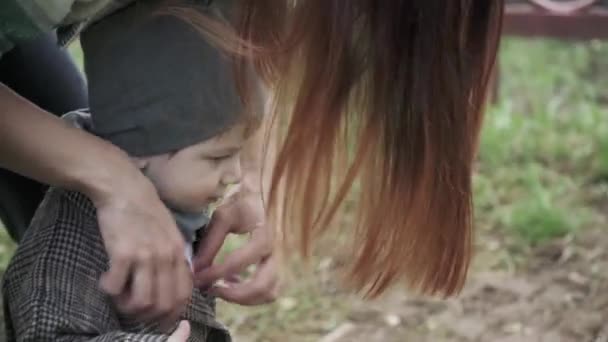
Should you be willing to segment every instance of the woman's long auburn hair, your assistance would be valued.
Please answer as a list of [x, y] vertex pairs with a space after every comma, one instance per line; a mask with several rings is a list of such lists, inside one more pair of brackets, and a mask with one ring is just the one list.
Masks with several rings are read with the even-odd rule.
[[353, 238], [352, 263], [348, 278], [351, 285], [371, 296], [377, 296], [399, 279], [405, 279], [409, 287], [426, 294], [453, 295], [461, 289], [465, 280], [472, 252], [472, 174], [488, 83], [498, 47], [504, 3], [500, 0], [239, 0], [233, 16], [236, 30], [232, 33], [205, 19], [190, 21], [200, 24], [204, 33], [221, 47], [252, 60], [273, 92], [273, 120], [281, 132], [268, 201], [280, 227], [285, 247], [297, 243], [304, 255], [308, 255], [313, 241], [326, 231], [349, 194], [357, 195], [353, 211], [358, 216], [350, 232]]

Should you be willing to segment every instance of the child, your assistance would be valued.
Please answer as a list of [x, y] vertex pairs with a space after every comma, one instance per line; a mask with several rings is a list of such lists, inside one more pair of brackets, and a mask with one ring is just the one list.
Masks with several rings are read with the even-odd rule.
[[[189, 24], [173, 16], [159, 14], [154, 4], [146, 2], [125, 9], [88, 29], [81, 37], [89, 86], [90, 116], [84, 112], [69, 113], [66, 118], [81, 127], [113, 143], [129, 154], [156, 187], [160, 196], [174, 216], [187, 244], [185, 262], [190, 261], [193, 244], [200, 228], [207, 222], [207, 206], [222, 197], [228, 185], [240, 181], [239, 152], [247, 136], [259, 122], [261, 95], [251, 96], [252, 101], [243, 102], [233, 79], [230, 60], [206, 42], [201, 34]], [[47, 193], [4, 276], [3, 291], [8, 341], [166, 341], [168, 333], [155, 324], [138, 323], [138, 318], [120, 314], [111, 299], [98, 286], [99, 277], [108, 269], [108, 259], [98, 227], [95, 209], [89, 199], [80, 193], [53, 187]], [[227, 329], [214, 319], [214, 299], [195, 288], [187, 309], [181, 318], [190, 322], [191, 330], [190, 341], [231, 341]], [[210, 8], [196, 8], [207, 12]]]

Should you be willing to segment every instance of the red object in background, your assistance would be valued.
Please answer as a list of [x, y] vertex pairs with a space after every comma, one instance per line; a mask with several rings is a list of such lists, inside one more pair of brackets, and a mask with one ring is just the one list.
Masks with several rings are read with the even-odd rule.
[[549, 38], [585, 40], [594, 39], [608, 39], [608, 0], [506, 0], [506, 13], [504, 21], [504, 34], [528, 37], [545, 37]]
[[[608, 0], [505, 0], [506, 4], [503, 28], [503, 34], [507, 36], [550, 38], [565, 40], [590, 40], [595, 39], [608, 40]], [[490, 99], [495, 103], [498, 99], [500, 72], [497, 63], [490, 81]]]

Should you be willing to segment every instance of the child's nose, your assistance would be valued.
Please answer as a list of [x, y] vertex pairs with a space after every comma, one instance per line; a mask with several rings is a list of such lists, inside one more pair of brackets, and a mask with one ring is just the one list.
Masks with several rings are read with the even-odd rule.
[[227, 185], [239, 183], [241, 179], [241, 171], [240, 158], [237, 156], [231, 160], [229, 165], [227, 165], [227, 169], [223, 174], [221, 181], [223, 185]]

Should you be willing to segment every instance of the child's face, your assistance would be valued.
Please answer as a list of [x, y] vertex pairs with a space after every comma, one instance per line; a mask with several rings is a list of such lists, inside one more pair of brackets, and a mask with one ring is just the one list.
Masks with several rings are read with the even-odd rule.
[[171, 206], [179, 210], [190, 212], [199, 212], [203, 210], [211, 203], [221, 198], [224, 194], [228, 185], [239, 182], [241, 177], [240, 160], [240, 153], [244, 140], [244, 125], [237, 125], [224, 133], [201, 143], [182, 149], [171, 155], [168, 154], [146, 158], [147, 164], [147, 175], [154, 183], [161, 198]]

